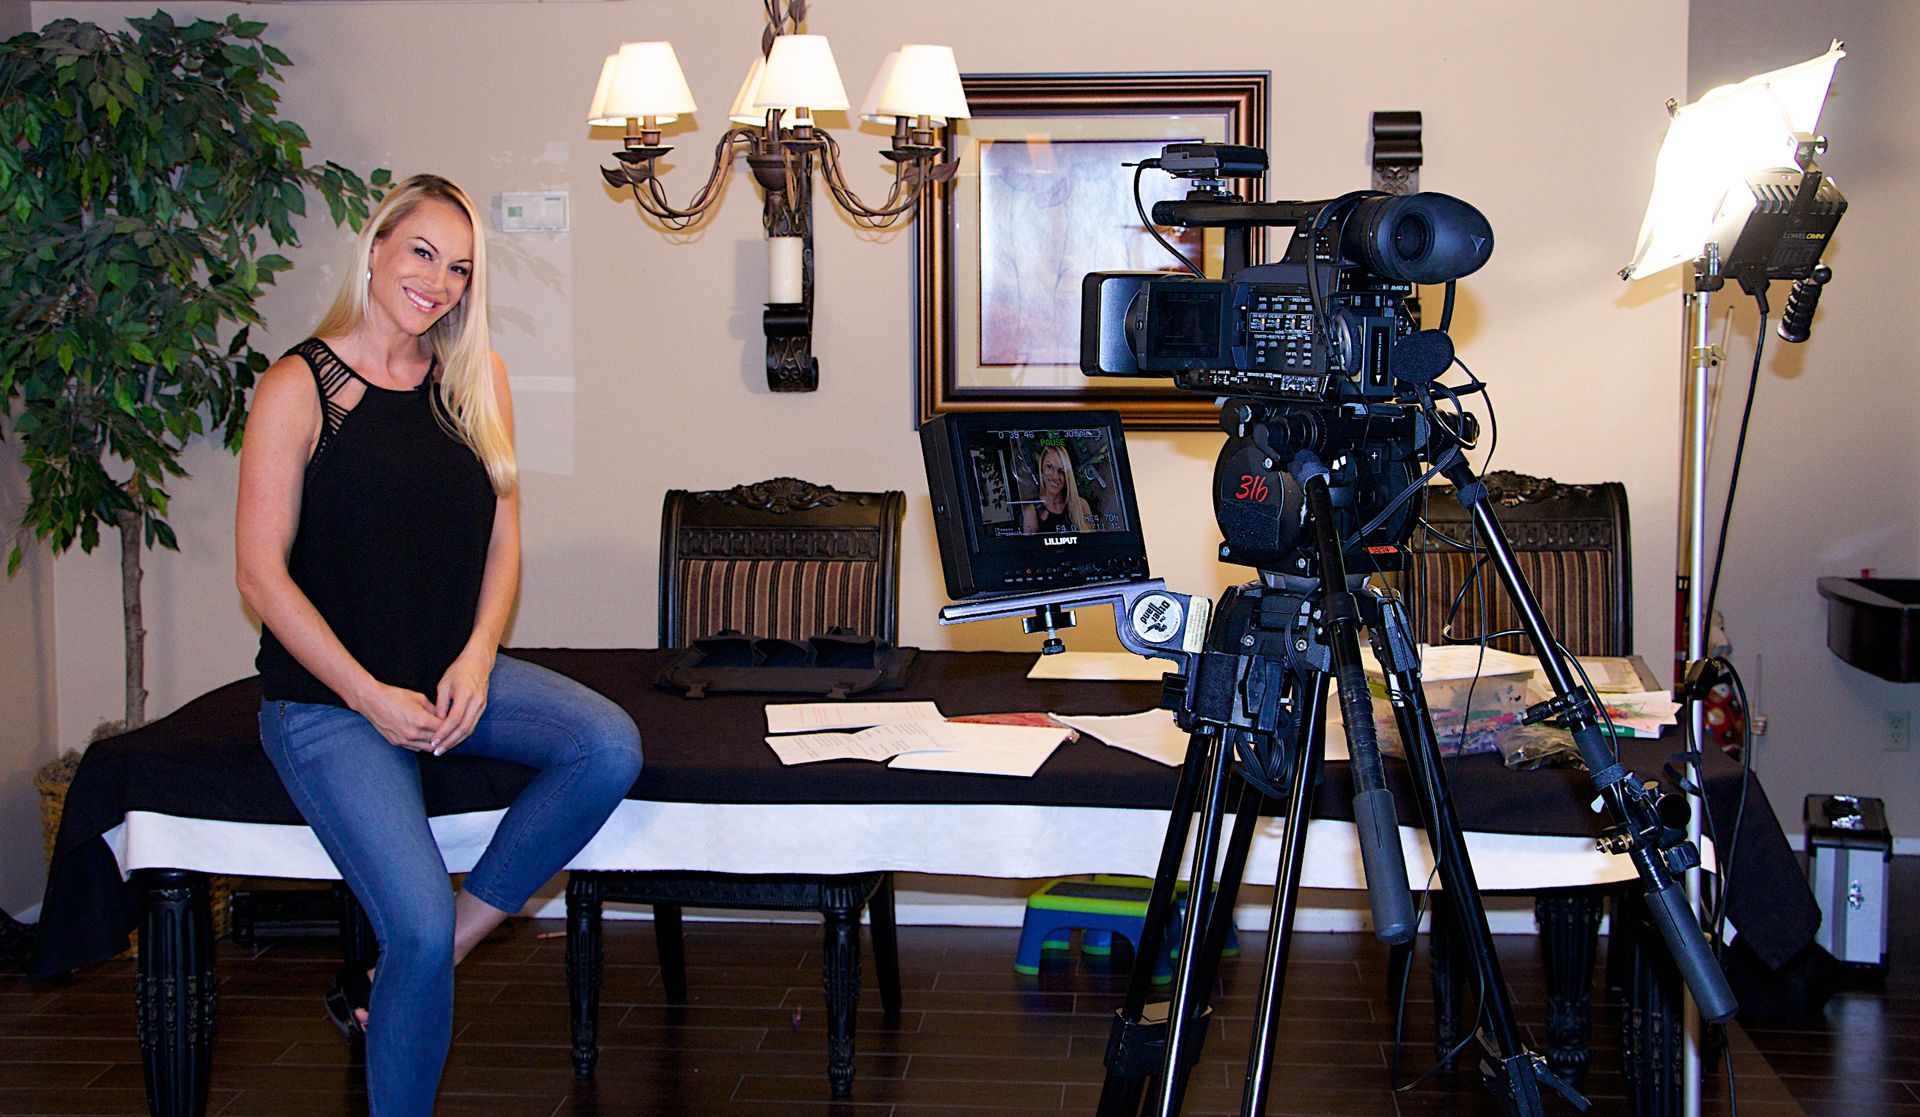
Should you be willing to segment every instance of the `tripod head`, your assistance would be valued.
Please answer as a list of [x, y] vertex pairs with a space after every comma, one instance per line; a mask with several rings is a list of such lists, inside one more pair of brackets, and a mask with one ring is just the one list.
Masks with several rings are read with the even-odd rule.
[[1475, 417], [1463, 411], [1455, 428], [1438, 425], [1416, 404], [1398, 402], [1335, 404], [1237, 398], [1223, 405], [1220, 422], [1228, 437], [1216, 461], [1213, 492], [1215, 516], [1222, 535], [1219, 559], [1286, 576], [1300, 576], [1314, 570], [1313, 543], [1306, 532], [1304, 487], [1293, 466], [1305, 453], [1325, 464], [1337, 531], [1344, 544], [1347, 573], [1359, 575], [1402, 571], [1417, 512], [1411, 500], [1431, 463], [1477, 437]]

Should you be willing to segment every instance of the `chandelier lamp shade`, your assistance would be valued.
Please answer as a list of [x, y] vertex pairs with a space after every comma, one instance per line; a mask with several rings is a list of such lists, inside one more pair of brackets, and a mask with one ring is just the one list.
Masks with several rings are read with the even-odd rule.
[[854, 111], [826, 37], [800, 32], [806, 0], [765, 0], [769, 24], [727, 113], [729, 127], [718, 142], [706, 181], [683, 206], [670, 202], [662, 183], [662, 127], [697, 111], [694, 99], [670, 42], [628, 42], [606, 57], [588, 111], [588, 125], [624, 129], [616, 165], [601, 170], [611, 186], [629, 191], [644, 215], [673, 230], [698, 223], [717, 203], [722, 183], [736, 156], [743, 156], [763, 194], [763, 222], [769, 237], [770, 283], [765, 318], [768, 383], [776, 391], [811, 391], [818, 386], [818, 363], [811, 353], [813, 275], [812, 194], [816, 169], [832, 200], [859, 226], [885, 229], [915, 210], [923, 192], [951, 179], [959, 165], [948, 157], [941, 130], [970, 115], [953, 51], [944, 45], [906, 44], [888, 55], [857, 109], [858, 120], [892, 127], [889, 145], [879, 154], [894, 166], [886, 196], [873, 203], [860, 198], [846, 182], [838, 140], [816, 122], [816, 113]]

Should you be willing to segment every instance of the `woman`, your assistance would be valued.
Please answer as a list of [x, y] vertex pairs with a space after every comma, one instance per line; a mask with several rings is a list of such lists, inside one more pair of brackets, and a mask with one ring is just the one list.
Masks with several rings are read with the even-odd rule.
[[[379, 1117], [430, 1113], [450, 1041], [454, 965], [585, 845], [631, 786], [640, 767], [638, 732], [620, 707], [562, 675], [497, 654], [517, 586], [520, 549], [509, 380], [487, 337], [485, 244], [474, 204], [458, 186], [424, 174], [399, 185], [370, 217], [358, 239], [349, 278], [315, 335], [268, 368], [257, 387], [243, 443], [236, 528], [239, 591], [261, 619], [262, 741], [288, 791], [370, 918], [381, 948], [375, 975], [343, 972], [328, 1000], [337, 1025], [366, 1034], [369, 1107]], [[542, 770], [508, 810], [458, 896], [453, 895], [422, 804], [419, 766], [453, 752], [512, 760]]]
[[1041, 485], [1041, 499], [1023, 509], [1024, 532], [1028, 533], [1083, 532], [1091, 529], [1091, 509], [1087, 501], [1079, 495], [1072, 462], [1066, 447], [1060, 443], [1044, 447], [1037, 461]]

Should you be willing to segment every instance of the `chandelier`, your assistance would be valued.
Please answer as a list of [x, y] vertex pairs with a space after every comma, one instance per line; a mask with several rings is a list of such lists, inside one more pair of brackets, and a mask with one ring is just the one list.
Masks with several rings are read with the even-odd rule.
[[617, 165], [601, 168], [608, 184], [628, 190], [644, 214], [670, 229], [689, 229], [713, 209], [735, 156], [743, 155], [763, 195], [763, 221], [769, 240], [769, 295], [763, 320], [768, 386], [774, 391], [810, 391], [818, 387], [818, 360], [810, 353], [813, 306], [813, 181], [816, 168], [831, 198], [858, 226], [886, 229], [914, 209], [923, 190], [950, 179], [958, 168], [938, 136], [949, 121], [970, 115], [952, 51], [948, 47], [908, 43], [886, 57], [858, 112], [859, 119], [893, 127], [890, 145], [879, 154], [894, 165], [885, 199], [870, 204], [847, 184], [838, 141], [815, 121], [815, 113], [851, 107], [826, 38], [800, 32], [806, 0], [763, 0], [767, 19], [760, 46], [728, 113], [730, 126], [718, 142], [707, 179], [684, 206], [671, 203], [661, 182], [662, 127], [695, 110], [694, 101], [670, 42], [628, 42], [606, 58], [589, 112], [590, 126], [625, 128]]

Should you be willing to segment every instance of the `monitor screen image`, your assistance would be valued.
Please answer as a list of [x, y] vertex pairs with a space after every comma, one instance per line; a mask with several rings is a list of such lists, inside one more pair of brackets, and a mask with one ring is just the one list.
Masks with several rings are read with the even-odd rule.
[[1109, 428], [1092, 426], [1083, 428], [1035, 429], [978, 429], [967, 432], [965, 446], [981, 529], [995, 538], [1056, 534], [1093, 534], [1129, 531], [1133, 522], [1122, 485], [1116, 482], [1113, 437]]

